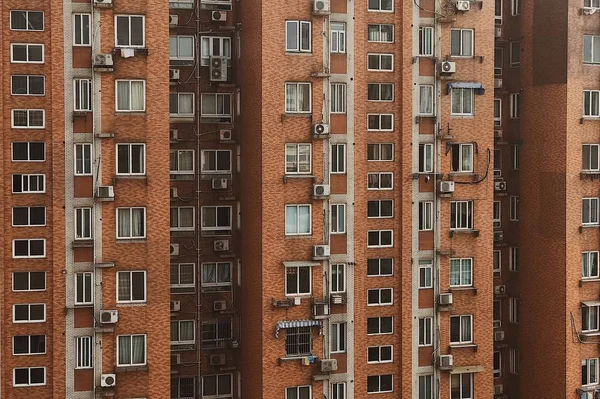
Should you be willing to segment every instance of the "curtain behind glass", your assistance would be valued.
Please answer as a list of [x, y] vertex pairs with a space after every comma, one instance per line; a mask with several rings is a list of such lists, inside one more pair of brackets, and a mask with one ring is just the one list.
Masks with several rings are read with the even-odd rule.
[[134, 208], [131, 210], [132, 214], [132, 237], [140, 237], [144, 236], [145, 232], [144, 219], [144, 208]]
[[298, 216], [298, 211], [297, 207], [293, 206], [287, 206], [286, 209], [286, 216], [285, 221], [286, 229], [285, 227], [286, 234], [294, 234], [298, 233], [298, 226], [297, 222]]
[[125, 208], [123, 209], [118, 209], [118, 236], [125, 238], [131, 236], [130, 221], [130, 208]]
[[118, 346], [119, 350], [118, 363], [120, 365], [126, 365], [131, 364], [131, 336], [118, 336]]
[[130, 99], [129, 86], [129, 81], [117, 81], [117, 110], [129, 110]]
[[145, 336], [140, 335], [136, 336], [132, 336], [132, 364], [141, 364], [145, 363]]
[[130, 291], [131, 285], [131, 276], [129, 272], [118, 272], [118, 301], [127, 301], [131, 300], [131, 295]]
[[145, 107], [144, 85], [144, 81], [131, 81], [131, 111], [143, 111]]

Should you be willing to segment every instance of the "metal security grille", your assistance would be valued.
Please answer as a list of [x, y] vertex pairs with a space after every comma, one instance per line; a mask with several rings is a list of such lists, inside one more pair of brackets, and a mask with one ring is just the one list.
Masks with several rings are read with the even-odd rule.
[[312, 336], [311, 327], [295, 327], [291, 328], [286, 328], [286, 340], [285, 344], [287, 356], [303, 356], [311, 354], [312, 346]]

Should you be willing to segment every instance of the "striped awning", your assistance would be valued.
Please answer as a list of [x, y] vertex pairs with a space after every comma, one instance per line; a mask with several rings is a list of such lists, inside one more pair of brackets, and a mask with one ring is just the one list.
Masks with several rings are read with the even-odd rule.
[[302, 327], [314, 327], [318, 326], [320, 330], [319, 329], [319, 334], [321, 334], [322, 325], [319, 320], [287, 320], [285, 321], [279, 321], [276, 326], [275, 331], [275, 338], [279, 339], [279, 331], [282, 329]]
[[483, 95], [485, 92], [485, 90], [482, 84], [477, 82], [452, 82], [447, 84], [447, 94], [450, 94], [450, 91], [454, 88], [474, 89], [475, 94], [479, 95]]

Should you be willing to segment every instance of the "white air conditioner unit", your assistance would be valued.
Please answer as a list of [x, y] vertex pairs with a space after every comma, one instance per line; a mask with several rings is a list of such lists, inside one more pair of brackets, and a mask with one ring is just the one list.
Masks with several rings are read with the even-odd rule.
[[440, 193], [444, 194], [447, 193], [453, 193], [455, 190], [455, 185], [454, 181], [440, 181], [439, 184], [439, 189]]
[[112, 5], [112, 0], [93, 0], [93, 4], [96, 6], [101, 7], [111, 7]]
[[213, 11], [211, 15], [212, 21], [223, 22], [225, 22], [227, 19], [227, 13], [223, 11]]
[[170, 129], [169, 134], [170, 141], [174, 141], [173, 142], [178, 140], [178, 130], [176, 129]]
[[180, 247], [178, 243], [173, 243], [175, 244], [170, 244], [170, 256], [177, 256], [179, 255]]
[[494, 184], [494, 190], [497, 191], [506, 191], [507, 185], [505, 181], [495, 181]]
[[494, 130], [494, 138], [498, 138], [498, 139], [502, 138], [502, 130]]
[[501, 327], [501, 320], [494, 320], [493, 323], [493, 328], [497, 328]]
[[215, 82], [227, 82], [227, 58], [218, 56], [211, 56], [210, 59], [210, 81]]
[[502, 27], [495, 27], [495, 37], [499, 38], [500, 37], [502, 36]]
[[170, 190], [170, 198], [174, 199], [178, 198], [178, 191], [177, 187], [171, 187]]
[[329, 14], [330, 12], [330, 0], [314, 0], [313, 7], [313, 13], [318, 14]]
[[215, 240], [214, 243], [214, 251], [216, 252], [220, 252], [229, 251], [229, 240]]
[[344, 299], [342, 295], [338, 294], [332, 294], [331, 297], [331, 303], [335, 305], [340, 305], [344, 303]]
[[330, 195], [330, 185], [316, 184], [314, 185], [313, 186], [313, 197], [320, 198], [326, 197]]
[[116, 386], [116, 375], [114, 374], [102, 374], [101, 377], [101, 387], [112, 387]]
[[494, 87], [495, 89], [499, 89], [503, 87], [503, 79], [501, 78], [495, 78], [494, 81]]
[[493, 241], [495, 242], [499, 242], [503, 241], [503, 231], [494, 231], [493, 234]]
[[330, 255], [330, 246], [328, 245], [317, 245], [313, 246], [313, 260], [329, 259]]
[[504, 393], [503, 385], [501, 384], [496, 384], [498, 385], [494, 385], [494, 395], [500, 395]]
[[94, 66], [99, 67], [112, 67], [113, 65], [113, 55], [109, 53], [105, 53], [107, 54], [96, 54], [94, 57]]
[[456, 72], [456, 62], [444, 61], [440, 63], [440, 70], [442, 74], [452, 74]]
[[439, 305], [444, 306], [452, 305], [453, 301], [453, 294], [451, 293], [443, 293], [439, 295]]
[[177, 300], [173, 300], [171, 301], [170, 302], [170, 311], [172, 312], [176, 312], [180, 311], [181, 307], [181, 301]]
[[499, 285], [494, 287], [494, 293], [497, 295], [502, 295], [506, 294], [506, 285]]
[[118, 310], [100, 310], [100, 323], [103, 324], [114, 324], [118, 322]]
[[102, 199], [110, 199], [114, 198], [114, 190], [113, 186], [100, 186], [97, 188], [97, 192], [96, 194], [97, 198]]
[[226, 141], [231, 141], [232, 139], [232, 131], [228, 129], [223, 129], [225, 130], [220, 130], [219, 134], [219, 138], [221, 142]]
[[327, 318], [330, 314], [329, 304], [313, 304], [313, 310], [312, 308], [313, 314], [313, 318], [318, 319], [320, 319]]
[[296, 306], [302, 305], [301, 304], [301, 297], [294, 297], [293, 300], [293, 305]]
[[500, 341], [504, 341], [505, 337], [505, 332], [503, 331], [494, 331], [494, 341], [496, 342]]
[[466, 0], [457, 0], [455, 4], [456, 9], [459, 11], [469, 11], [471, 6], [470, 1]]
[[313, 131], [313, 135], [319, 137], [324, 136], [328, 136], [330, 133], [330, 125], [321, 123], [320, 124], [316, 124], [312, 125]]
[[440, 369], [444, 369], [448, 370], [453, 368], [453, 356], [451, 355], [440, 355], [438, 359], [438, 366]]
[[214, 178], [216, 179], [212, 179], [212, 188], [216, 190], [220, 190], [227, 189], [228, 187], [228, 179], [224, 178]]
[[227, 309], [227, 304], [225, 300], [219, 300], [213, 302], [213, 310], [216, 311], [223, 311]]
[[170, 80], [179, 80], [180, 78], [180, 70], [178, 69], [169, 69], [169, 76]]
[[213, 366], [218, 366], [225, 365], [226, 359], [226, 355], [224, 354], [211, 354], [209, 360], [210, 365]]
[[321, 362], [321, 372], [332, 372], [338, 370], [337, 359], [322, 359]]
[[179, 18], [178, 15], [169, 15], [169, 26], [177, 26], [179, 22]]

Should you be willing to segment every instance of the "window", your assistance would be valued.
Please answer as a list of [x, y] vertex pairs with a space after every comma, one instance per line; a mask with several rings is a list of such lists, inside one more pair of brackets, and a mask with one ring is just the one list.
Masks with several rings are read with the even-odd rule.
[[45, 76], [29, 75], [12, 75], [11, 78], [11, 95], [38, 95], [43, 96], [45, 93]]
[[590, 251], [588, 252], [582, 252], [582, 277], [585, 279], [595, 278], [599, 278], [599, 272], [598, 263], [599, 251]]
[[450, 260], [450, 287], [470, 287], [473, 283], [472, 279], [473, 267], [473, 258], [455, 258]]
[[38, 31], [44, 31], [44, 13], [41, 11], [33, 11], [11, 10], [10, 13], [10, 29], [13, 30]]
[[286, 46], [285, 48], [286, 52], [311, 52], [312, 34], [312, 25], [310, 21], [286, 21], [285, 28]]
[[89, 79], [74, 79], [74, 111], [80, 112], [81, 111], [92, 111], [92, 81]]
[[310, 266], [290, 266], [285, 268], [285, 279], [286, 295], [291, 296], [304, 295], [308, 295], [311, 293], [312, 279], [312, 271]]
[[208, 375], [202, 376], [202, 398], [231, 398], [233, 394], [233, 379], [231, 374], [220, 374], [216, 375]]
[[367, 275], [371, 277], [389, 276], [393, 275], [393, 258], [373, 258], [371, 259], [367, 259]]
[[170, 173], [174, 175], [181, 174], [194, 174], [194, 150], [172, 150], [170, 153]]
[[378, 143], [376, 144], [368, 144], [367, 151], [367, 161], [393, 161], [394, 155], [394, 148], [392, 143]]
[[145, 144], [117, 144], [117, 157], [116, 161], [117, 165], [117, 175], [145, 175]]
[[184, 231], [189, 230], [193, 231], [195, 226], [195, 208], [191, 206], [187, 207], [170, 207], [170, 231]]
[[75, 305], [89, 305], [93, 304], [94, 295], [93, 272], [80, 272], [75, 274]]
[[502, 364], [501, 357], [502, 359], [501, 352], [499, 351], [494, 351], [493, 356], [493, 377], [496, 378], [500, 378], [502, 375]]
[[600, 64], [600, 36], [584, 35], [584, 47], [583, 51], [584, 63], [591, 64]]
[[434, 94], [434, 85], [419, 85], [419, 115], [430, 116], [434, 115], [434, 100], [433, 102]]
[[297, 356], [310, 355], [312, 348], [312, 334], [311, 327], [293, 327], [291, 328], [286, 328], [285, 348], [286, 352], [286, 356], [296, 357]]
[[511, 271], [518, 272], [519, 270], [519, 248], [517, 247], [509, 247], [509, 270]]
[[494, 277], [500, 276], [501, 274], [501, 251], [499, 250], [494, 250], [493, 253], [493, 273]]
[[510, 349], [509, 355], [510, 359], [510, 372], [514, 374], [519, 374], [520, 370], [520, 351], [516, 349]]
[[582, 225], [595, 225], [600, 223], [598, 214], [599, 214], [599, 198], [583, 198], [582, 203]]
[[368, 0], [368, 11], [388, 12], [392, 12], [393, 10], [393, 0]]
[[419, 173], [433, 173], [433, 144], [419, 144]]
[[312, 387], [310, 386], [299, 386], [297, 387], [292, 387], [286, 388], [286, 390], [285, 399], [311, 399], [312, 397], [312, 390], [311, 392]]
[[367, 393], [378, 393], [393, 392], [393, 375], [389, 374], [387, 375], [383, 375], [367, 376]]
[[13, 304], [13, 323], [27, 323], [46, 322], [46, 304]]
[[521, 53], [521, 42], [519, 41], [513, 41], [515, 42], [510, 42], [509, 46], [510, 50], [510, 67], [519, 67], [520, 65]]
[[174, 399], [196, 398], [195, 385], [196, 385], [194, 377], [180, 377], [178, 378], [171, 378], [171, 393], [170, 398]]
[[[231, 62], [231, 40], [229, 37], [211, 36], [203, 36], [201, 39], [201, 66], [210, 66], [210, 58], [214, 56], [227, 58], [228, 66]], [[189, 51], [185, 52], [185, 57], [189, 57], [193, 60], [193, 36], [183, 38], [191, 44], [185, 46], [191, 47], [191, 54]], [[177, 36], [179, 41], [182, 36]]]
[[600, 8], [600, 0], [584, 0], [584, 7], [587, 8]]
[[17, 239], [12, 241], [13, 247], [13, 258], [43, 258], [46, 256], [45, 253], [46, 239]]
[[368, 71], [375, 71], [390, 72], [394, 70], [394, 54], [389, 54], [369, 53], [368, 56]]
[[472, 343], [473, 341], [472, 315], [463, 315], [459, 316], [450, 316], [450, 344], [459, 344]]
[[287, 113], [310, 113], [312, 105], [311, 83], [285, 83], [285, 104], [286, 102], [285, 111]]
[[419, 318], [418, 322], [419, 324], [419, 346], [430, 346], [433, 344], [432, 321], [433, 319], [430, 317], [423, 318]]
[[520, 319], [520, 300], [516, 298], [509, 298], [509, 321], [514, 323], [518, 323]]
[[502, 149], [500, 148], [495, 148], [494, 151], [494, 176], [501, 176], [502, 174]]
[[600, 117], [600, 90], [583, 90], [583, 117]]
[[46, 288], [46, 272], [12, 272], [12, 290], [16, 292], [23, 291], [44, 291]]
[[394, 101], [394, 83], [368, 83], [368, 101], [390, 102]]
[[331, 174], [342, 174], [346, 173], [346, 144], [331, 144]]
[[419, 289], [425, 289], [432, 288], [432, 260], [427, 259], [418, 261], [419, 269]]
[[520, 95], [519, 93], [515, 93], [510, 95], [510, 118], [514, 119], [520, 117]]
[[390, 24], [368, 24], [368, 42], [393, 43], [394, 39], [394, 25]]
[[[194, 36], [185, 35], [169, 36], [169, 60], [186, 61], [194, 61]], [[202, 39], [202, 49], [201, 66], [208, 66], [210, 62], [210, 57], [207, 51], [206, 55], [203, 51], [207, 50], [205, 47], [204, 36]]]
[[367, 218], [393, 218], [394, 201], [392, 200], [369, 200], [367, 203]]
[[378, 288], [376, 289], [371, 289], [367, 290], [367, 302], [368, 306], [385, 306], [393, 304], [393, 288]]
[[144, 47], [145, 43], [145, 36], [144, 27], [145, 21], [144, 16], [136, 15], [117, 15], [115, 18], [115, 45], [118, 47]]
[[500, 99], [494, 99], [494, 127], [500, 127], [502, 124], [502, 100]]
[[502, 301], [500, 300], [494, 300], [493, 303], [493, 325], [499, 327], [501, 326], [502, 305]]
[[[209, 123], [231, 123], [233, 120], [232, 105], [232, 95], [229, 93], [201, 93], [201, 114], [202, 122]], [[178, 102], [179, 106], [178, 111], [178, 115], [182, 115], [183, 111], [187, 114], [187, 109], [185, 112], [181, 107], [181, 97]], [[193, 106], [191, 111], [193, 114]]]
[[[226, 292], [230, 291], [232, 282], [232, 262], [217, 262], [215, 263], [204, 263], [201, 265], [202, 269], [202, 288], [203, 292]], [[190, 283], [193, 283], [193, 275], [188, 278]]]
[[33, 63], [40, 64], [44, 63], [44, 44], [11, 43], [11, 63]]
[[503, 8], [502, 6], [503, 0], [495, 0], [495, 23], [496, 25], [500, 25], [502, 24], [502, 20]]
[[45, 160], [45, 142], [12, 142], [12, 162], [18, 162], [20, 161], [25, 162], [37, 162]]
[[194, 1], [192, 0], [169, 0], [169, 8], [174, 9], [193, 9], [194, 7]]
[[499, 201], [494, 201], [493, 204], [493, 227], [496, 228], [501, 228], [502, 223], [501, 222], [501, 202]]
[[434, 32], [434, 27], [419, 27], [419, 51], [418, 56], [433, 56], [433, 48], [434, 38], [433, 40]]
[[367, 352], [368, 350], [368, 363], [389, 363], [393, 361], [393, 346], [389, 345], [382, 346], [368, 347]]
[[582, 360], [582, 385], [594, 385], [598, 383], [598, 358], [593, 358], [591, 359], [586, 359]]
[[311, 172], [312, 145], [305, 143], [288, 143], [285, 148], [286, 160], [286, 174], [310, 174]]
[[346, 323], [331, 323], [330, 341], [331, 347], [331, 353], [342, 353], [346, 351]]
[[92, 175], [92, 144], [86, 143], [79, 143], [74, 145], [74, 172], [75, 176]]
[[520, 165], [520, 149], [521, 149], [520, 145], [516, 144], [517, 145], [512, 145], [512, 150], [511, 154], [512, 162], [512, 169], [514, 170], [518, 170]]
[[429, 201], [419, 202], [419, 231], [429, 231], [433, 230], [433, 202]]
[[331, 83], [331, 113], [338, 114], [346, 114], [346, 83]]
[[232, 206], [203, 206], [201, 209], [201, 228], [203, 236], [216, 236], [231, 235], [232, 229]]
[[333, 399], [346, 399], [346, 385], [345, 381], [340, 383], [332, 383], [330, 387], [330, 391], [331, 393], [330, 398]]
[[36, 207], [12, 207], [12, 223], [13, 227], [22, 226], [45, 226], [46, 222], [46, 207], [42, 206]]
[[343, 23], [331, 22], [330, 28], [331, 36], [330, 53], [346, 53], [346, 25]]
[[503, 48], [499, 47], [497, 47], [496, 49], [495, 47], [494, 58], [494, 75], [497, 76], [501, 76], [503, 72], [504, 58], [504, 52]]
[[599, 153], [600, 145], [596, 144], [582, 144], [582, 171], [600, 171]]
[[26, 367], [24, 368], [17, 368], [13, 369], [13, 386], [16, 387], [35, 386], [39, 386], [46, 385], [46, 367]]
[[582, 332], [594, 332], [600, 330], [598, 314], [599, 314], [599, 306], [595, 305], [590, 306], [582, 305]]
[[367, 246], [370, 248], [378, 248], [393, 247], [393, 230], [368, 230], [368, 237]]
[[117, 208], [117, 239], [142, 239], [146, 237], [146, 208], [142, 207], [132, 207], [130, 208]]
[[450, 43], [451, 49], [451, 56], [456, 57], [473, 57], [474, 37], [474, 31], [471, 29], [451, 29]]
[[285, 235], [307, 235], [311, 234], [311, 205], [286, 205], [285, 210]]
[[137, 334], [135, 335], [123, 335], [117, 336], [117, 366], [131, 366], [146, 365], [146, 335], [142, 334]]
[[368, 114], [368, 131], [393, 131], [393, 114]]
[[521, 11], [520, 0], [511, 0], [511, 15], [514, 16], [520, 15]]
[[75, 337], [75, 356], [76, 362], [75, 369], [84, 369], [93, 368], [93, 354], [94, 350], [93, 337], [88, 336]]
[[145, 80], [116, 80], [116, 112], [145, 112]]
[[331, 264], [331, 293], [342, 293], [346, 291], [346, 264]]
[[45, 175], [25, 174], [13, 174], [12, 177], [12, 193], [45, 193]]
[[91, 14], [73, 14], [73, 46], [91, 46], [91, 27]]
[[201, 172], [205, 174], [230, 174], [232, 171], [232, 159], [231, 150], [201, 150]]
[[13, 336], [13, 355], [37, 355], [46, 353], [46, 335], [24, 335], [22, 336]]
[[474, 399], [473, 390], [473, 373], [462, 373], [460, 374], [451, 374], [450, 377], [451, 392], [450, 393], [450, 399]]
[[450, 205], [451, 209], [450, 228], [452, 230], [473, 230], [473, 201], [452, 201]]
[[195, 344], [195, 320], [177, 320], [175, 321], [171, 321], [170, 326], [170, 339], [171, 345], [178, 345]]
[[420, 375], [418, 378], [418, 385], [419, 383], [418, 389], [419, 399], [433, 399], [433, 375]]
[[518, 221], [519, 219], [519, 205], [518, 207], [519, 201], [519, 197], [517, 196], [510, 196], [509, 202], [509, 206], [510, 220], [513, 221]]
[[[179, 92], [177, 93], [173, 92], [169, 94], [169, 113], [171, 117], [194, 117], [194, 93], [185, 93]], [[212, 96], [213, 103], [212, 111], [214, 116], [216, 112], [216, 102], [215, 95], [203, 94], [203, 96], [207, 95], [207, 102], [203, 103], [203, 107], [206, 106], [206, 111], [209, 112], [210, 104], [209, 96]], [[222, 112], [225, 109], [221, 107]], [[220, 105], [223, 106], [222, 102]]]
[[367, 320], [367, 335], [372, 335], [393, 334], [393, 317], [368, 317]]
[[146, 271], [128, 271], [126, 272], [117, 272], [117, 302], [123, 303], [146, 302]]
[[389, 172], [375, 172], [373, 173], [368, 173], [368, 190], [393, 190], [393, 173]]
[[451, 113], [453, 115], [473, 115], [474, 111], [474, 90], [466, 88], [453, 88], [451, 91], [452, 100]]
[[346, 204], [331, 204], [330, 209], [330, 234], [346, 234]]
[[41, 129], [45, 128], [45, 110], [41, 109], [13, 109], [12, 114], [11, 127], [17, 129]]
[[[170, 285], [172, 293], [181, 293], [194, 292], [195, 284], [195, 265], [192, 263], [182, 263], [178, 264], [170, 264]], [[211, 277], [209, 274], [207, 277]], [[208, 286], [206, 289], [208, 290]]]

